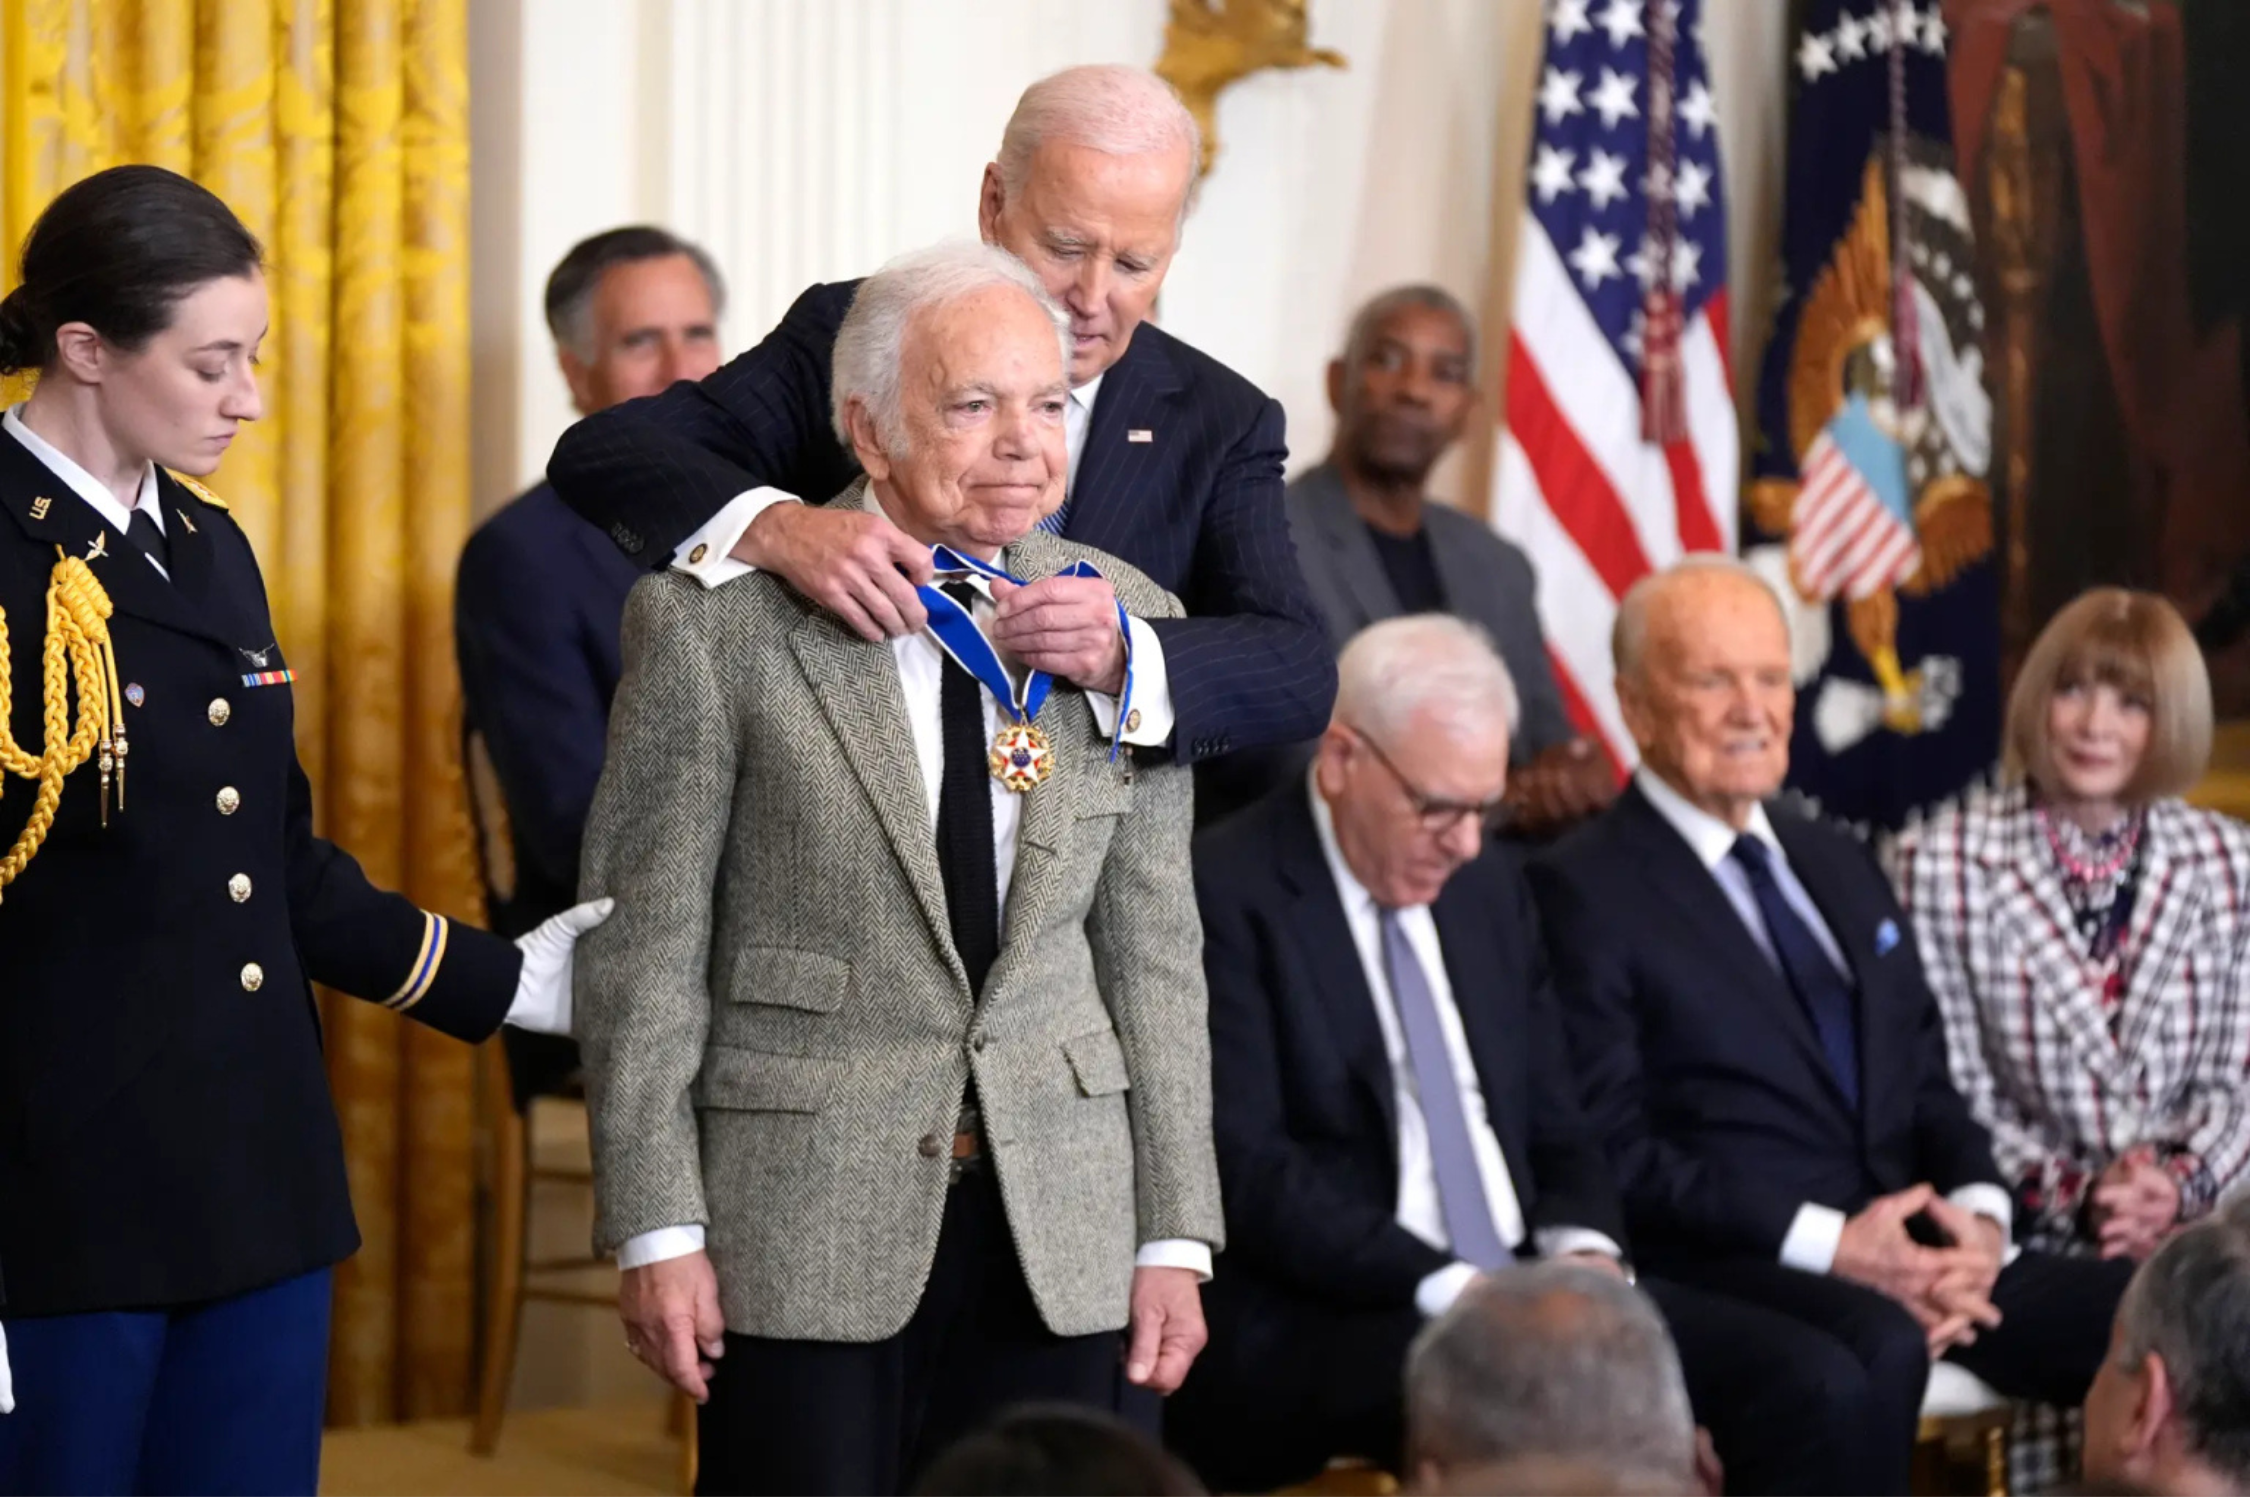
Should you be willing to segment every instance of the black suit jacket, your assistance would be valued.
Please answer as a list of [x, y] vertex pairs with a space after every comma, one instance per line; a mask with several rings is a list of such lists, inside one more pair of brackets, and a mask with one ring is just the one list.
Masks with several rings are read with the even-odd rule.
[[[1406, 1308], [1422, 1278], [1453, 1260], [1397, 1224], [1397, 1131], [1392, 1077], [1371, 995], [1316, 828], [1303, 783], [1288, 785], [1197, 839], [1195, 860], [1210, 996], [1217, 1148], [1230, 1239], [1224, 1269], [1205, 1290], [1215, 1337], [1278, 1290], [1336, 1308]], [[1513, 850], [1498, 845], [1456, 873], [1433, 908], [1447, 969], [1486, 1104], [1529, 1228], [1583, 1225], [1624, 1241], [1612, 1179], [1575, 1098], [1533, 908]]]
[[[404, 898], [372, 888], [351, 856], [314, 834], [312, 792], [294, 749], [294, 686], [244, 679], [287, 670], [251, 545], [229, 514], [165, 474], [159, 477], [172, 580], [11, 436], [0, 432], [0, 587], [15, 742], [39, 753], [46, 594], [58, 551], [85, 559], [116, 610], [109, 619], [129, 744], [123, 805], [102, 821], [98, 766], [89, 762], [65, 777], [50, 837], [0, 899], [0, 1249], [11, 1316], [140, 1309], [203, 1303], [335, 1263], [358, 1244], [311, 981], [381, 1002], [405, 991], [425, 966], [435, 974], [410, 1016], [461, 1038], [482, 1039], [498, 1027], [514, 993], [522, 959], [509, 942], [448, 922], [441, 952], [432, 920]], [[36, 785], [0, 769], [0, 849], [13, 843], [31, 814]]]
[[1800, 1205], [1810, 1202], [1853, 1212], [1873, 1198], [1926, 1180], [1944, 1193], [1970, 1182], [2001, 1183], [1985, 1131], [1973, 1119], [1949, 1076], [1942, 1026], [1905, 916], [1868, 851], [1846, 832], [1778, 806], [1768, 812], [1792, 869], [1814, 901], [1857, 978], [1861, 1105], [1856, 1117], [1834, 1081], [1804, 1007], [1754, 940], [1714, 876], [1635, 785], [1603, 814], [1539, 857], [1530, 870], [1563, 999], [1567, 1033], [1589, 1116], [1605, 1141], [1625, 1199], [1627, 1222], [1644, 1261], [1743, 1254], [1774, 1259]]
[[[1299, 573], [1283, 507], [1284, 422], [1281, 407], [1233, 371], [1145, 322], [1099, 388], [1068, 512], [1066, 538], [1119, 557], [1180, 598], [1190, 617], [1149, 621], [1163, 643], [1176, 719], [1174, 755], [1187, 764], [1242, 748], [1307, 740], [1325, 727], [1337, 677], [1321, 619]], [[682, 541], [748, 488], [768, 484], [817, 503], [843, 490], [858, 470], [830, 427], [830, 364], [834, 341], [858, 282], [813, 286], [762, 342], [706, 379], [588, 417], [565, 432], [549, 465], [550, 480], [564, 501], [644, 565], [662, 567]]]

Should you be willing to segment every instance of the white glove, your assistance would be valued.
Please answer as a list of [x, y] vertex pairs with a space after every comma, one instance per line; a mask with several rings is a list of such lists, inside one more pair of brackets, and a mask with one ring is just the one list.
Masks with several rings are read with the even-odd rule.
[[614, 908], [614, 900], [605, 898], [575, 906], [549, 919], [514, 943], [524, 955], [518, 989], [504, 1022], [530, 1032], [566, 1036], [571, 1033], [573, 1017], [572, 996], [575, 945], [578, 937], [604, 923]]
[[11, 1372], [7, 1355], [4, 1327], [0, 1327], [0, 1416], [12, 1412], [14, 1405]]

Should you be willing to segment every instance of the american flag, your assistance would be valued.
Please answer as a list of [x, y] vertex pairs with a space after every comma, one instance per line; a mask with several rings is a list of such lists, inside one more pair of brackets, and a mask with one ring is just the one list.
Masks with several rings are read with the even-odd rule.
[[[1634, 580], [1692, 550], [1734, 550], [1739, 449], [1728, 359], [1725, 218], [1716, 122], [1702, 45], [1701, 0], [1549, 0], [1528, 189], [1515, 274], [1504, 415], [1492, 513], [1495, 528], [1526, 550], [1539, 574], [1539, 608], [1557, 678], [1576, 721], [1626, 766], [1635, 756], [1614, 700], [1608, 643], [1618, 601]], [[1651, 418], [1677, 417], [1677, 432], [1660, 444], [1644, 437], [1644, 358], [1657, 365], [1676, 354], [1678, 406]], [[1676, 304], [1652, 298], [1667, 258]], [[1670, 130], [1650, 126], [1669, 103]]]
[[1803, 589], [1813, 597], [1864, 599], [1913, 575], [1921, 565], [1921, 552], [1912, 525], [1904, 452], [1875, 426], [1864, 397], [1855, 396], [1809, 446], [1801, 463], [1803, 484], [1794, 503], [1789, 542], [1791, 565]]

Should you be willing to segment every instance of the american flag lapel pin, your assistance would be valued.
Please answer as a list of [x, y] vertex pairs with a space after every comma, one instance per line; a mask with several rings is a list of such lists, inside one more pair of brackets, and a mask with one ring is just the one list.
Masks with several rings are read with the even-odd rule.
[[1127, 433], [1127, 442], [1134, 444], [1145, 444], [1153, 442], [1153, 430], [1145, 428], [1130, 428]]

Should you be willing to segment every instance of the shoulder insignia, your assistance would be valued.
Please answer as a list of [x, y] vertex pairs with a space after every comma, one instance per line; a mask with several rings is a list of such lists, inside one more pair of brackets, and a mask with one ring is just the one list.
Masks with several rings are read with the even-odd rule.
[[229, 505], [196, 480], [168, 469], [167, 474], [206, 504], [225, 513], [231, 513]]

